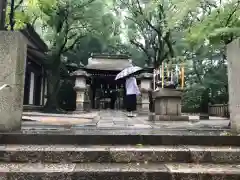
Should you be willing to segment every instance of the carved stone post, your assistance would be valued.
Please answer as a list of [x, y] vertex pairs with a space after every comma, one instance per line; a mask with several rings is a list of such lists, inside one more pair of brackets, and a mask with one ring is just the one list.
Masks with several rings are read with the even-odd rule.
[[80, 69], [81, 70], [78, 70], [72, 73], [71, 75], [76, 77], [75, 83], [75, 87], [74, 88], [76, 92], [76, 112], [81, 112], [85, 111], [85, 107], [84, 109], [85, 103], [84, 105], [86, 98], [86, 89], [87, 91], [86, 79], [88, 75], [85, 71]]
[[142, 97], [141, 96], [137, 96], [137, 111], [140, 112], [141, 112], [142, 106]]
[[229, 44], [227, 46], [227, 50], [228, 70], [228, 78], [229, 98], [229, 108], [231, 123], [231, 127], [232, 131], [236, 133], [240, 133], [240, 98], [239, 94], [240, 82], [239, 74], [240, 64], [239, 58], [240, 54], [240, 37]]
[[84, 101], [84, 110], [86, 111], [90, 111], [91, 107], [90, 98], [90, 87], [91, 89], [90, 85], [86, 85], [86, 88], [84, 98], [85, 98]]
[[27, 43], [23, 36], [20, 32], [0, 31], [0, 55], [1, 53], [0, 60], [0, 132], [8, 132], [14, 130], [21, 130], [21, 125], [23, 106], [24, 87], [25, 67], [25, 63], [27, 51]]
[[151, 86], [153, 75], [150, 73], [143, 73], [141, 74], [140, 74], [138, 78], [141, 80], [140, 86], [141, 96], [141, 110], [139, 112], [144, 114], [148, 114], [150, 112], [149, 109], [150, 101], [149, 97], [149, 93], [152, 89]]

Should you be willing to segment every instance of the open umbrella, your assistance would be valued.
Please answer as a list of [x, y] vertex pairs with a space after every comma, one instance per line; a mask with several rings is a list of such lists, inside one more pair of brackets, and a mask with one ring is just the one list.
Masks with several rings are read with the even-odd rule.
[[117, 75], [115, 79], [116, 80], [121, 79], [133, 74], [142, 70], [142, 68], [137, 66], [132, 66], [128, 67], [123, 70], [118, 74]]

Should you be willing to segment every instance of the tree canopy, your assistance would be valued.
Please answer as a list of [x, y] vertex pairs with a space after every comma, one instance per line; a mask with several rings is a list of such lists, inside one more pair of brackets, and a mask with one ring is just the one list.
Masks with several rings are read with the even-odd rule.
[[207, 107], [209, 103], [213, 104], [218, 103], [228, 103], [228, 93], [227, 70], [226, 45], [236, 38], [240, 36], [239, 31], [240, 1], [236, 0], [227, 1], [215, 0], [210, 0], [200, 1], [190, 0], [185, 3], [190, 5], [188, 6], [184, 5], [183, 2], [175, 2], [175, 7], [178, 12], [183, 12], [174, 17], [173, 18], [178, 22], [176, 26], [184, 27], [184, 39], [186, 45], [185, 50], [188, 56], [185, 56], [185, 60], [189, 62], [190, 66], [188, 69], [184, 102], [186, 108], [193, 107], [200, 111], [208, 111], [202, 107]]
[[[135, 63], [141, 66], [148, 65], [157, 68], [163, 61], [167, 62], [182, 63], [186, 64], [186, 85], [184, 103], [184, 107], [199, 109], [209, 103], [227, 103], [228, 99], [226, 50], [225, 49], [226, 45], [234, 39], [240, 36], [240, 0], [152, 0], [148, 1], [144, 0], [15, 0], [14, 11], [14, 15], [11, 11], [11, 4], [8, 4], [8, 9], [6, 19], [6, 24], [9, 30], [14, 24], [14, 29], [23, 29], [26, 23], [30, 23], [41, 36], [48, 46], [49, 50], [44, 61], [48, 69], [48, 101], [47, 106], [51, 109], [57, 109], [57, 103], [56, 95], [61, 84], [61, 72], [63, 71], [68, 74], [67, 64], [74, 64], [78, 67], [86, 63], [89, 56], [92, 52], [103, 53], [119, 53], [130, 54]], [[14, 16], [14, 20], [10, 19]]]

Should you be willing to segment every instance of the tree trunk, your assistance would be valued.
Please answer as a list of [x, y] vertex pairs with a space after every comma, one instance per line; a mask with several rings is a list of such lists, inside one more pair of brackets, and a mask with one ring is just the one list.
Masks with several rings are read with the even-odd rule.
[[14, 18], [15, 8], [14, 10], [15, 4], [15, 0], [11, 0], [11, 7], [9, 17], [10, 28], [12, 32], [14, 29], [15, 22]]
[[6, 14], [6, 10], [7, 0], [0, 0], [0, 30], [5, 30], [5, 24]]
[[201, 96], [201, 112], [204, 113], [208, 114], [208, 110], [209, 98], [209, 89], [208, 89], [204, 90], [204, 91]]
[[205, 120], [209, 119], [208, 109], [209, 103], [209, 89], [208, 89], [204, 90], [204, 91], [201, 96], [200, 112], [200, 120]]
[[59, 91], [60, 85], [60, 73], [59, 68], [57, 69], [51, 70], [47, 72], [47, 101], [45, 106], [44, 109], [47, 112], [56, 112], [60, 110], [58, 101], [57, 96]]

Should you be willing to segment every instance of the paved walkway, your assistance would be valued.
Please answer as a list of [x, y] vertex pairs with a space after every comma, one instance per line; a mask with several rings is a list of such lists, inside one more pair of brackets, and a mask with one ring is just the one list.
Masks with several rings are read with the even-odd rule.
[[161, 130], [170, 129], [176, 129], [195, 130], [226, 129], [229, 122], [229, 120], [223, 118], [215, 117], [210, 117], [210, 120], [199, 120], [198, 116], [190, 116], [190, 121], [162, 121], [154, 122], [148, 121], [148, 116], [139, 116], [132, 118], [128, 118], [124, 111], [115, 111], [108, 110], [104, 111], [96, 111], [88, 113], [80, 114], [55, 114], [33, 113], [23, 113], [23, 119], [27, 119], [31, 121], [23, 121], [23, 129], [28, 128], [37, 128], [41, 129], [46, 128], [80, 128], [115, 129], [163, 129]]

